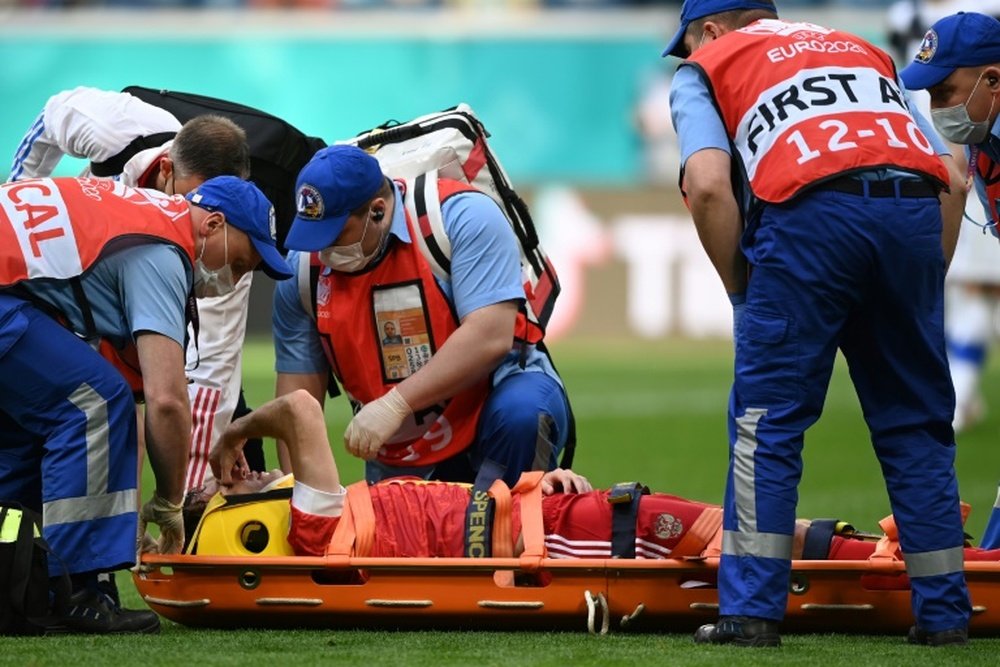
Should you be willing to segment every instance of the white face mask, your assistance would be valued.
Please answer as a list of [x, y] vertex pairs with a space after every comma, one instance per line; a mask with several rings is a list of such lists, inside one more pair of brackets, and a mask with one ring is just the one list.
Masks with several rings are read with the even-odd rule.
[[978, 144], [984, 142], [989, 135], [990, 125], [989, 119], [992, 112], [996, 96], [991, 97], [990, 109], [985, 119], [981, 121], [972, 121], [967, 109], [967, 105], [976, 91], [985, 71], [981, 73], [966, 103], [943, 109], [931, 109], [932, 124], [945, 139], [954, 143], [966, 145]]
[[224, 225], [224, 263], [222, 267], [216, 270], [211, 270], [206, 267], [202, 260], [207, 244], [207, 237], [205, 240], [200, 254], [194, 263], [194, 291], [197, 298], [215, 297], [229, 294], [235, 290], [235, 283], [233, 279], [232, 270], [228, 262], [228, 225]]
[[370, 254], [365, 255], [362, 247], [371, 219], [372, 213], [370, 209], [360, 241], [344, 246], [332, 246], [319, 252], [319, 260], [326, 266], [338, 272], [351, 273], [359, 271], [367, 266], [382, 250], [387, 235], [383, 236]]

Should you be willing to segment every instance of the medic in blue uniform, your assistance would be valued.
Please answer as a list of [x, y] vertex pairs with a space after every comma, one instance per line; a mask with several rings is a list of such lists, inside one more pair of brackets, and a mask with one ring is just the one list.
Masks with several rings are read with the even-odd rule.
[[[884, 476], [912, 584], [916, 623], [909, 639], [919, 643], [965, 643], [970, 606], [963, 570], [963, 537], [954, 464], [953, 395], [944, 348], [942, 310], [944, 259], [939, 191], [962, 179], [937, 156], [948, 153], [905, 99], [888, 56], [858, 37], [812, 24], [777, 21], [774, 4], [766, 0], [686, 0], [680, 27], [664, 54], [685, 57], [673, 81], [671, 107], [682, 150], [683, 186], [700, 236], [735, 307], [735, 377], [729, 407], [730, 445], [720, 577], [720, 622], [703, 627], [694, 637], [700, 642], [779, 646], [778, 624], [786, 607], [798, 481], [801, 476], [804, 432], [820, 417], [838, 347], [846, 358]], [[946, 247], [952, 248], [958, 218], [948, 217]]]

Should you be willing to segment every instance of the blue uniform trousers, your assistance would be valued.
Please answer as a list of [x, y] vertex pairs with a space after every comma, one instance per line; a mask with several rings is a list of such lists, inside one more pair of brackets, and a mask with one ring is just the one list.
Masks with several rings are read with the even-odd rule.
[[568, 436], [569, 411], [563, 388], [552, 377], [540, 372], [523, 372], [507, 376], [491, 391], [481, 412], [475, 440], [469, 449], [433, 466], [413, 467], [387, 466], [376, 461], [366, 464], [366, 477], [370, 483], [392, 476], [410, 475], [447, 481], [473, 482], [481, 463], [487, 458], [505, 467], [504, 480], [510, 487], [516, 483], [522, 472], [554, 469]]
[[918, 624], [929, 632], [967, 625], [971, 608], [963, 572], [963, 537], [954, 464], [954, 396], [946, 360], [943, 327], [943, 263], [939, 206], [935, 198], [876, 198], [817, 189], [787, 204], [767, 206], [744, 240], [744, 251], [751, 265], [746, 306], [736, 339], [735, 379], [729, 405], [730, 461], [725, 499], [723, 550], [719, 580], [721, 614], [782, 619], [787, 602], [792, 542], [804, 431], [820, 417], [838, 346], [844, 353], [884, 477], [912, 584], [912, 604]]
[[57, 575], [64, 563], [70, 573], [117, 570], [129, 566], [135, 561], [137, 524], [137, 447], [134, 399], [120, 374], [88, 345], [31, 304], [11, 295], [0, 295], [0, 498], [18, 501], [42, 512], [45, 539], [59, 558], [50, 559], [50, 573]]
[[997, 499], [993, 508], [981, 541], [981, 547], [985, 549], [996, 549], [1000, 548], [1000, 487], [998, 491]]

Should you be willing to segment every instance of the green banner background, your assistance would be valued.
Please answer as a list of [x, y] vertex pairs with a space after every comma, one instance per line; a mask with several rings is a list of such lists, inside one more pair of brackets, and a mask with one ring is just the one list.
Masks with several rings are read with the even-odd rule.
[[493, 135], [491, 142], [514, 180], [627, 183], [639, 175], [638, 141], [629, 118], [643, 71], [662, 66], [656, 39], [544, 38], [502, 38], [438, 41], [392, 38], [303, 38], [255, 36], [183, 39], [110, 37], [94, 38], [6, 36], [0, 42], [0, 89], [3, 101], [0, 111], [0, 175], [6, 175], [19, 142], [50, 94], [82, 84], [115, 90], [135, 84], [218, 96], [265, 109], [328, 141], [350, 136], [392, 118], [402, 121], [465, 101], [475, 109]]

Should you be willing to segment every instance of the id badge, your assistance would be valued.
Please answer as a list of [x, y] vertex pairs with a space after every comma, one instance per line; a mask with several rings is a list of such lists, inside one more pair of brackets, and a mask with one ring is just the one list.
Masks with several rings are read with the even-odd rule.
[[410, 283], [400, 283], [374, 288], [372, 293], [376, 335], [380, 352], [384, 383], [390, 383], [402, 381], [419, 370], [428, 363], [435, 350], [422, 283], [415, 281]]

